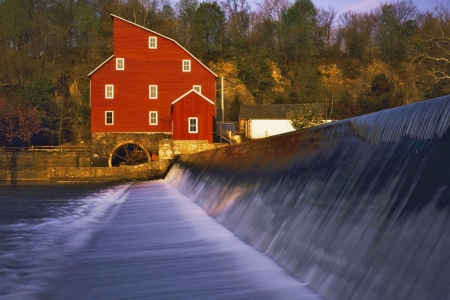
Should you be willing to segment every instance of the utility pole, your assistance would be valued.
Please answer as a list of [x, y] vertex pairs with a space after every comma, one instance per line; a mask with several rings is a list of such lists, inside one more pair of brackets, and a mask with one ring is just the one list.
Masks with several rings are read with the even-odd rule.
[[221, 79], [221, 111], [222, 121], [222, 125], [224, 122], [224, 76], [222, 76]]

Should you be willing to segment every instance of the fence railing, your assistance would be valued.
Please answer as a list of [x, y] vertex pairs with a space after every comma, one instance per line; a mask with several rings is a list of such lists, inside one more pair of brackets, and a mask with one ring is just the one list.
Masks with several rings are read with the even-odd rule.
[[72, 152], [76, 151], [81, 152], [85, 152], [89, 150], [90, 149], [86, 146], [33, 146], [33, 145], [29, 147], [12, 147], [0, 146], [0, 152], [18, 152], [22, 151], [43, 152]]

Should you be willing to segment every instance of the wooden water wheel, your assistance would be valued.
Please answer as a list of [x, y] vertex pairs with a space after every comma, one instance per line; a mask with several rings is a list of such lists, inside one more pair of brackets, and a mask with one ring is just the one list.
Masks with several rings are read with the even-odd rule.
[[109, 164], [112, 168], [113, 166], [128, 165], [136, 165], [148, 162], [149, 160], [149, 154], [143, 147], [136, 143], [132, 142], [128, 142], [120, 145], [110, 154]]

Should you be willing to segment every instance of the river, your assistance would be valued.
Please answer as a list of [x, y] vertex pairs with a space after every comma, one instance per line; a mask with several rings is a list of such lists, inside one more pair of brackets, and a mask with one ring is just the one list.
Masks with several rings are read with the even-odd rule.
[[32, 184], [10, 185], [4, 184], [0, 186], [0, 299], [98, 299], [294, 299], [307, 300], [320, 299], [308, 287], [292, 277], [265, 255], [245, 244], [209, 216], [195, 203], [181, 194], [164, 181], [155, 181], [121, 184]]

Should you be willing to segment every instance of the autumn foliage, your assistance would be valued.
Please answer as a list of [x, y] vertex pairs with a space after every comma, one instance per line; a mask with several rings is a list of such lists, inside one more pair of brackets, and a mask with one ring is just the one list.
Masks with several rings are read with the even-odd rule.
[[[90, 84], [88, 75], [114, 53], [113, 48], [111, 13], [175, 40], [200, 60], [219, 76], [225, 77], [224, 102], [225, 120], [237, 121], [240, 104], [291, 104], [314, 103], [324, 105], [324, 119], [336, 120], [450, 94], [450, 7], [447, 0], [427, 1], [435, 3], [433, 10], [421, 11], [417, 6], [418, 0], [383, 1], [378, 7], [363, 11], [338, 11], [332, 7], [316, 7], [314, 0], [222, 0], [218, 1], [194, 0], [114, 0], [92, 1], [34, 0], [30, 1], [0, 0], [0, 94], [8, 99], [20, 97], [25, 104], [24, 111], [33, 112], [25, 109], [28, 104], [42, 112], [42, 131], [32, 143], [51, 145], [89, 141], [90, 125]], [[24, 135], [19, 133], [19, 115], [13, 120], [3, 121], [0, 133], [0, 144], [12, 140], [16, 143], [27, 139], [34, 130]]]
[[41, 125], [40, 112], [35, 108], [20, 103], [14, 103], [6, 99], [6, 97], [0, 97], [0, 139], [3, 139], [9, 143], [12, 144], [18, 140], [29, 143], [31, 137], [41, 131]]

